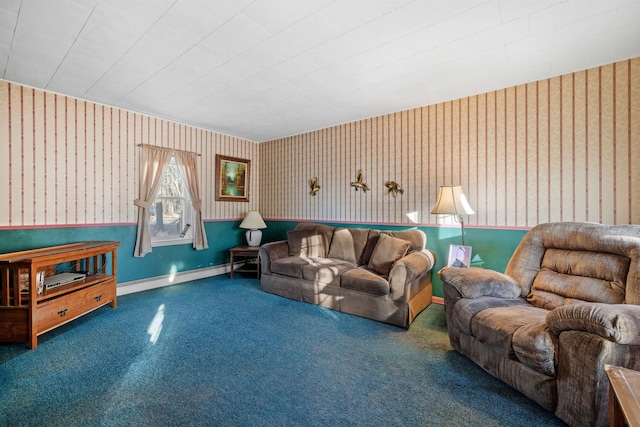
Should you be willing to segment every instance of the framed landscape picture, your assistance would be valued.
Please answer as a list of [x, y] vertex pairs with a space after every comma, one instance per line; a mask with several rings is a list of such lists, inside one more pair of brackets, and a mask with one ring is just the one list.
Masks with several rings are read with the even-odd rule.
[[228, 201], [249, 202], [250, 160], [224, 156], [222, 155], [216, 155], [216, 201]]

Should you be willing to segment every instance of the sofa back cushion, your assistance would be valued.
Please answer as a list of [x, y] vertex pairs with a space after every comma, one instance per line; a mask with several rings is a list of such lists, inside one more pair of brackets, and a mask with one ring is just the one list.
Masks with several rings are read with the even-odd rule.
[[342, 260], [356, 265], [360, 265], [362, 260], [363, 254], [367, 241], [369, 229], [363, 228], [336, 228], [333, 233], [328, 254], [329, 258]]
[[629, 258], [614, 254], [586, 251], [579, 251], [549, 248], [545, 251], [540, 270], [533, 282], [530, 293], [527, 297], [528, 302], [540, 308], [553, 309], [562, 305], [583, 301], [616, 304], [623, 303], [625, 299], [625, 284], [630, 262]]
[[539, 307], [552, 308], [565, 304], [581, 301], [608, 303], [617, 303], [640, 304], [640, 225], [608, 225], [579, 222], [559, 222], [538, 225], [529, 231], [518, 246], [507, 266], [505, 273], [518, 281], [522, 289], [521, 296], [527, 298], [529, 302]]
[[287, 232], [288, 237], [289, 253], [290, 256], [299, 256], [312, 258], [319, 257], [326, 257], [327, 249], [326, 237], [315, 229], [302, 229]]
[[332, 237], [335, 227], [323, 224], [307, 222], [301, 222], [296, 225], [295, 230], [313, 230], [317, 234], [322, 235], [324, 239], [323, 241], [325, 245], [325, 256], [329, 249], [329, 245], [332, 239]]
[[381, 233], [379, 230], [372, 229], [369, 233], [367, 241], [365, 248], [363, 252], [362, 261], [359, 265], [367, 265], [372, 255]]
[[[314, 252], [321, 255], [307, 255], [312, 252], [306, 251], [304, 256], [322, 256], [349, 262], [359, 266], [367, 266], [381, 234], [397, 238], [409, 242], [408, 253], [425, 249], [426, 245], [426, 236], [424, 232], [418, 229], [395, 231], [383, 231], [366, 228], [338, 228], [323, 224], [307, 222], [301, 222], [296, 225], [295, 231], [305, 231], [310, 232], [311, 236], [320, 235], [323, 239], [314, 239], [303, 233], [294, 235], [293, 250], [290, 236], [289, 238], [290, 256], [300, 256], [298, 252], [302, 247], [302, 237], [306, 238], [305, 244], [317, 247]], [[324, 252], [320, 249], [317, 245], [324, 245]]]

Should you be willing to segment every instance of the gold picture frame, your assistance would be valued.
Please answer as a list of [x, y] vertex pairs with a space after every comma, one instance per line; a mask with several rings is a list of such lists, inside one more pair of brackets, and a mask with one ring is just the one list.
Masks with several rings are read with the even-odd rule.
[[250, 160], [220, 155], [216, 155], [216, 201], [225, 201], [248, 202], [249, 198], [250, 168]]

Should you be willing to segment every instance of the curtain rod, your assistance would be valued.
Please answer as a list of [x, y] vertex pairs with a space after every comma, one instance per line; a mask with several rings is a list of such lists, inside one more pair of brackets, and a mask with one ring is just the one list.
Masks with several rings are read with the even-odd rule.
[[198, 156], [202, 156], [199, 153], [185, 150], [176, 149], [148, 144], [139, 144], [136, 146], [141, 147], [150, 147], [156, 149], [168, 151], [177, 152], [182, 152], [194, 154]]

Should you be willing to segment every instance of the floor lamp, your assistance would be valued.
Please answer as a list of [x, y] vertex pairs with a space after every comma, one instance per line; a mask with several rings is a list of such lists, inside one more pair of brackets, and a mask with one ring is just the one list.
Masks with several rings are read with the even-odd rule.
[[462, 245], [465, 246], [464, 220], [461, 214], [474, 214], [473, 210], [469, 204], [464, 194], [461, 186], [442, 186], [441, 185], [436, 203], [431, 213], [438, 215], [454, 215], [456, 220], [461, 223], [462, 239]]

